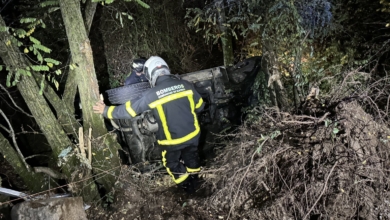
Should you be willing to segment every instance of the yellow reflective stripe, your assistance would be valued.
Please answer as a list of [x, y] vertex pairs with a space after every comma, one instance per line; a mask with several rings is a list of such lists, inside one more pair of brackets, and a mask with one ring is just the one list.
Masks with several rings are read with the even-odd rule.
[[198, 128], [193, 132], [192, 132], [189, 134], [181, 138], [169, 140], [158, 140], [157, 142], [161, 145], [175, 145], [183, 143], [193, 138], [199, 133], [200, 129]]
[[196, 105], [195, 107], [196, 109], [200, 108], [203, 103], [203, 99], [201, 97], [200, 99]]
[[[157, 108], [158, 113], [160, 117], [166, 139], [167, 140], [158, 140], [157, 142], [161, 145], [175, 145], [183, 143], [193, 138], [198, 134], [199, 134], [200, 130], [195, 111], [195, 106], [193, 96], [193, 91], [191, 90], [188, 90], [181, 92], [170, 95], [158, 100], [151, 103], [149, 105], [150, 108]], [[191, 114], [192, 113], [194, 117], [194, 124], [195, 130], [187, 135], [183, 137], [175, 139], [172, 139], [167, 123], [165, 115], [163, 110], [162, 105], [166, 103], [183, 97], [187, 97], [190, 103]], [[200, 98], [199, 103], [198, 101], [197, 108], [201, 106], [203, 102], [202, 98]]]
[[161, 145], [175, 145], [183, 143], [193, 138], [200, 132], [200, 128], [198, 123], [196, 114], [194, 110], [195, 106], [193, 96], [192, 94], [188, 96], [188, 99], [190, 103], [191, 113], [192, 113], [194, 117], [194, 121], [195, 131], [191, 132], [191, 133], [181, 138], [174, 139], [160, 140], [156, 141]]
[[131, 106], [131, 102], [129, 101], [127, 102], [126, 103], [126, 109], [129, 114], [133, 117], [135, 117], [137, 115], [135, 111], [133, 110]]
[[162, 105], [158, 105], [160, 106], [157, 106], [157, 110], [160, 117], [161, 122], [163, 127], [164, 133], [167, 139], [167, 140], [171, 140], [171, 135], [169, 131], [166, 119], [165, 114], [163, 110]]
[[107, 111], [107, 118], [109, 119], [113, 119], [112, 112], [114, 111], [115, 107], [116, 106], [110, 106]]
[[200, 167], [198, 168], [192, 168], [186, 167], [187, 172], [190, 173], [198, 172], [202, 169]]
[[156, 108], [158, 106], [174, 100], [184, 97], [189, 96], [193, 94], [193, 91], [191, 90], [187, 90], [182, 92], [181, 92], [170, 95], [153, 102], [149, 104], [149, 107], [152, 108]]
[[188, 178], [189, 174], [187, 173], [180, 175], [180, 177], [176, 179], [175, 177], [168, 167], [166, 166], [167, 162], [165, 156], [167, 152], [165, 149], [163, 152], [162, 150], [162, 158], [163, 166], [167, 168], [166, 169], [168, 173], [172, 178], [175, 183], [178, 184], [179, 184]]
[[[180, 177], [176, 179], [176, 178], [173, 177], [175, 176], [172, 176], [175, 183], [178, 184], [179, 184], [184, 181], [189, 177], [189, 174], [187, 173], [180, 176]], [[168, 167], [167, 170], [169, 169]]]

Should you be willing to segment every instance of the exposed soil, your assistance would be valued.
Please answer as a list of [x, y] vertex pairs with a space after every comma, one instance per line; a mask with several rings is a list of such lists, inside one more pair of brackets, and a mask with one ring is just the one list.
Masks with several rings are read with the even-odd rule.
[[205, 166], [202, 172], [204, 182], [201, 188], [193, 195], [187, 195], [173, 185], [170, 179], [163, 171], [149, 175], [140, 175], [124, 166], [117, 184], [114, 201], [106, 210], [94, 205], [88, 212], [90, 219], [390, 219], [389, 174], [390, 166], [388, 158], [389, 154], [390, 129], [385, 125], [376, 122], [370, 114], [366, 113], [358, 102], [349, 100], [326, 105], [313, 102], [308, 109], [301, 109], [308, 115], [296, 115], [280, 112], [274, 109], [255, 109], [251, 114], [259, 119], [242, 126], [233, 134], [216, 137], [215, 141], [226, 146], [221, 149], [215, 149], [218, 156]]
[[123, 166], [120, 178], [117, 184], [114, 201], [105, 209], [100, 206], [91, 207], [88, 211], [89, 219], [151, 219], [209, 219], [217, 215], [211, 210], [204, 209], [203, 203], [205, 199], [202, 195], [207, 194], [204, 189], [200, 189], [196, 194], [189, 195], [174, 185], [170, 177], [163, 172], [152, 173], [154, 175], [142, 175], [133, 171], [127, 166]]

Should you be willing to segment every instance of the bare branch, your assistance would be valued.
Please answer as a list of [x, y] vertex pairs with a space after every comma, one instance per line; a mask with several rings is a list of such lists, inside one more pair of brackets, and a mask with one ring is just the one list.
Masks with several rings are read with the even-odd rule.
[[26, 112], [16, 104], [12, 97], [9, 93], [7, 89], [2, 85], [0, 83], [0, 88], [4, 90], [7, 94], [11, 101], [18, 110], [19, 110], [26, 115], [30, 117], [34, 117], [30, 114], [29, 114]]
[[37, 173], [44, 173], [55, 179], [66, 179], [66, 176], [63, 174], [57, 172], [47, 167], [34, 167], [34, 171]]
[[11, 133], [11, 131], [4, 126], [0, 124], [0, 128], [4, 129], [7, 133]]
[[23, 162], [26, 167], [27, 170], [30, 171], [30, 167], [29, 166], [26, 162], [24, 157], [20, 150], [16, 141], [15, 133], [10, 122], [9, 121], [7, 117], [1, 109], [0, 108], [0, 113], [6, 121], [8, 124], [10, 128], [9, 131], [10, 131], [9, 134], [10, 134], [15, 148], [18, 153], [20, 158]]

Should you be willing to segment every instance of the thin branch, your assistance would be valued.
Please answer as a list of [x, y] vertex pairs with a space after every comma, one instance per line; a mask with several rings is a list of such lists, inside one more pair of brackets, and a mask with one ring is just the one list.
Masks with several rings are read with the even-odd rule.
[[26, 157], [25, 156], [25, 160], [33, 158], [39, 156], [48, 157], [48, 155], [40, 154], [35, 154], [37, 155], [33, 155]]
[[63, 174], [55, 171], [47, 167], [34, 167], [34, 171], [37, 173], [44, 173], [55, 179], [66, 179], [66, 176]]
[[11, 131], [4, 126], [0, 124], [0, 128], [4, 129], [7, 133], [11, 133]]
[[389, 108], [390, 94], [387, 99], [386, 111], [386, 115], [389, 115], [389, 110], [388, 112]]
[[34, 117], [30, 114], [29, 114], [26, 112], [16, 104], [12, 97], [8, 91], [4, 86], [0, 84], [0, 88], [4, 90], [7, 94], [11, 101], [17, 109], [21, 111], [23, 113], [30, 117]]
[[328, 181], [333, 171], [337, 164], [337, 162], [336, 162], [331, 169], [328, 175], [324, 184], [323, 189], [321, 193], [317, 199], [308, 212], [304, 217], [303, 219], [306, 219], [311, 212], [314, 208], [324, 193], [325, 193], [327, 186]]
[[[309, 124], [320, 123], [325, 120], [325, 118], [329, 115], [331, 114], [328, 112], [326, 113], [320, 118], [316, 118], [308, 116], [305, 118], [308, 118], [313, 120], [315, 121], [282, 121], [282, 123], [288, 123], [305, 124]], [[302, 115], [301, 118], [304, 118]]]
[[26, 162], [24, 157], [19, 148], [16, 141], [15, 133], [10, 122], [9, 121], [7, 117], [1, 109], [0, 108], [0, 113], [6, 121], [7, 122], [10, 129], [9, 132], [10, 130], [9, 134], [10, 134], [15, 148], [20, 158], [23, 162], [26, 167], [27, 170], [30, 171], [30, 167], [29, 166]]

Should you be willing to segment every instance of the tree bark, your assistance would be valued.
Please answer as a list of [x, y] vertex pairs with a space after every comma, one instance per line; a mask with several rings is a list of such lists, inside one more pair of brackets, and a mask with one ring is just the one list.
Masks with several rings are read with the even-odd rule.
[[86, 4], [85, 15], [85, 26], [87, 34], [87, 35], [89, 34], [92, 23], [94, 17], [95, 11], [96, 13], [97, 2], [92, 2], [92, 0], [88, 0]]
[[221, 32], [221, 39], [223, 52], [224, 66], [228, 67], [234, 65], [234, 58], [232, 42], [232, 36], [229, 30], [226, 25], [227, 25], [227, 23], [225, 13], [224, 4], [223, 0], [221, 0], [221, 1], [217, 3], [218, 19], [219, 24], [219, 28]]
[[107, 130], [104, 125], [102, 116], [94, 113], [92, 107], [99, 99], [99, 89], [93, 61], [92, 51], [80, 10], [80, 1], [76, 0], [60, 0], [60, 6], [64, 23], [65, 25], [70, 48], [73, 62], [78, 67], [75, 68], [76, 80], [79, 90], [81, 101], [83, 108], [83, 119], [84, 133], [88, 133], [88, 128], [93, 127], [92, 136], [96, 139], [92, 142], [95, 155], [92, 166], [95, 174], [105, 172], [102, 178], [97, 181], [103, 184], [106, 190], [110, 190], [114, 185], [115, 181], [115, 176], [117, 176], [119, 169], [114, 169], [120, 166], [120, 161], [118, 153], [120, 147], [113, 136], [107, 135]]
[[14, 172], [20, 176], [21, 177], [31, 193], [35, 193], [40, 192], [48, 188], [47, 183], [44, 178], [45, 177], [41, 174], [37, 174], [31, 171], [28, 171], [26, 167], [24, 165], [22, 160], [18, 155], [7, 139], [0, 133], [0, 152], [1, 154], [14, 169]]
[[[45, 88], [43, 93], [44, 95], [53, 107], [56, 112], [58, 120], [64, 130], [65, 130], [66, 134], [71, 134], [75, 137], [77, 137], [77, 130], [74, 128], [77, 128], [81, 126], [79, 122], [76, 120], [74, 112], [73, 102], [69, 103], [70, 102], [66, 102], [59, 97], [51, 86], [46, 85], [46, 88]], [[40, 82], [41, 81], [43, 76], [41, 74], [37, 73], [33, 73], [36, 82]], [[73, 84], [75, 87], [77, 86]], [[46, 84], [48, 83], [47, 81]]]
[[[70, 69], [68, 74], [62, 99], [62, 104], [66, 106], [67, 111], [63, 111], [59, 112], [58, 117], [59, 121], [63, 126], [66, 132], [69, 133], [75, 132], [77, 133], [73, 133], [76, 138], [78, 132], [74, 128], [81, 126], [76, 120], [73, 116], [75, 111], [74, 106], [73, 107], [75, 97], [77, 92], [76, 73], [75, 69]], [[85, 26], [87, 34], [89, 33], [97, 6], [97, 2], [93, 2], [90, 0], [88, 0], [86, 4], [85, 15]], [[74, 63], [72, 59], [71, 58], [71, 63]]]
[[[57, 121], [48, 104], [42, 95], [39, 95], [39, 88], [34, 78], [27, 76], [22, 76], [20, 82], [17, 83], [17, 87], [41, 130], [44, 134], [53, 151], [53, 155], [56, 159], [61, 152], [61, 151], [73, 145], [62, 128]], [[31, 64], [18, 49], [15, 45], [7, 45], [6, 43], [13, 37], [7, 32], [0, 32], [0, 55], [6, 66], [13, 70], [17, 68], [25, 68], [31, 65]], [[61, 168], [64, 173], [68, 178], [68, 180], [78, 180], [85, 177], [78, 175], [73, 175], [78, 172], [83, 171], [80, 167], [80, 161], [73, 155]], [[81, 193], [77, 190], [81, 190], [85, 201], [90, 201], [98, 197], [97, 187], [93, 184], [86, 182], [78, 183], [78, 186], [84, 184], [86, 186], [76, 187], [74, 192]], [[0, 26], [6, 26], [4, 21], [0, 16]]]

